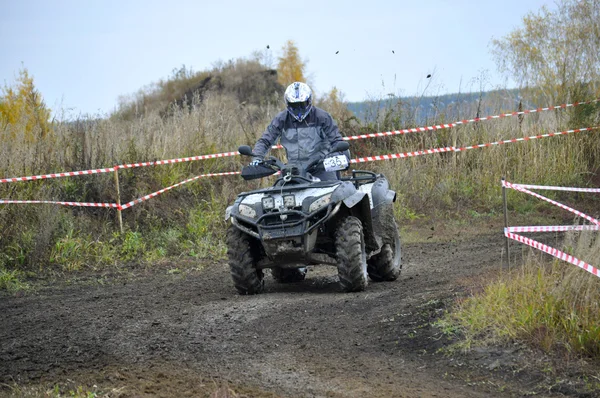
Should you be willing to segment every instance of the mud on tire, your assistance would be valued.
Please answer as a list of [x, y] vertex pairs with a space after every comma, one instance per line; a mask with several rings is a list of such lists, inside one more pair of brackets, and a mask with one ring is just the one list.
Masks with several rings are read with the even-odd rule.
[[339, 284], [343, 292], [350, 292], [363, 291], [367, 285], [367, 280], [365, 244], [362, 225], [361, 221], [357, 217], [349, 216], [340, 222], [337, 228], [335, 236], [336, 255], [338, 260], [338, 267]]
[[296, 269], [288, 269], [277, 267], [273, 267], [275, 268], [271, 268], [271, 273], [274, 280], [280, 283], [290, 283], [304, 281], [307, 271], [305, 267], [300, 268]]
[[256, 269], [255, 265], [258, 260], [259, 255], [259, 251], [256, 245], [260, 244], [234, 226], [230, 225], [227, 232], [227, 246], [228, 262], [231, 274], [235, 287], [239, 294], [248, 295], [261, 293], [264, 289], [264, 272], [260, 269]]
[[388, 281], [393, 281], [397, 279], [400, 274], [402, 266], [401, 261], [401, 244], [397, 224], [392, 219], [386, 235], [384, 238], [384, 243], [380, 253], [370, 258], [367, 262], [367, 271], [370, 278], [375, 282]]

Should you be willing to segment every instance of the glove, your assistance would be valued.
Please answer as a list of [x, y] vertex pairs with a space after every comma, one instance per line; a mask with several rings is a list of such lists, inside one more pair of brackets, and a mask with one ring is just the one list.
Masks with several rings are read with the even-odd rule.
[[263, 158], [258, 157], [254, 157], [256, 158], [253, 158], [252, 162], [249, 163], [250, 166], [256, 166], [263, 162]]

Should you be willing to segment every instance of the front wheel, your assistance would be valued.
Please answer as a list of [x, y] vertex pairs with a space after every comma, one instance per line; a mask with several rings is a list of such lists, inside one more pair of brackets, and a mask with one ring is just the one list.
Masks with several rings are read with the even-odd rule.
[[380, 252], [376, 255], [370, 258], [367, 263], [367, 271], [370, 278], [375, 282], [388, 281], [395, 281], [399, 276], [402, 268], [401, 259], [401, 244], [397, 224], [393, 220], [393, 225], [390, 229], [390, 234], [386, 238]]
[[348, 216], [340, 222], [336, 231], [335, 238], [336, 254], [338, 261], [338, 267], [339, 284], [343, 292], [350, 292], [363, 291], [367, 285], [367, 270], [364, 235], [361, 221], [357, 218], [352, 216]]
[[230, 271], [235, 287], [239, 294], [244, 295], [249, 295], [261, 293], [264, 289], [264, 275], [262, 269], [256, 269], [255, 265], [259, 258], [260, 254], [258, 246], [260, 243], [241, 231], [232, 224], [228, 227], [227, 236], [227, 243], [228, 247], [227, 252]]

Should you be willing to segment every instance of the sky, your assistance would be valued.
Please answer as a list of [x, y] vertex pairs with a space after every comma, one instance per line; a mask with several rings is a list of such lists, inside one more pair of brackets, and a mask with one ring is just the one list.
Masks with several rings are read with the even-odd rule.
[[399, 96], [444, 94], [514, 86], [513, 82], [500, 75], [491, 52], [491, 39], [500, 39], [522, 25], [522, 17], [545, 5], [551, 9], [556, 8], [553, 0], [506, 0], [499, 2], [476, 0], [365, 1], [357, 2], [333, 0], [329, 1], [213, 0], [209, 1], [101, 0], [0, 0], [0, 85], [13, 85], [20, 69], [27, 68], [43, 98], [55, 115], [106, 115], [116, 109], [119, 97], [134, 94], [142, 88], [169, 76], [183, 65], [194, 71], [210, 70], [220, 61], [251, 57], [257, 50], [271, 57], [274, 67], [286, 40], [294, 40], [306, 65], [309, 82], [318, 96], [336, 86], [348, 102], [380, 98], [392, 94]]

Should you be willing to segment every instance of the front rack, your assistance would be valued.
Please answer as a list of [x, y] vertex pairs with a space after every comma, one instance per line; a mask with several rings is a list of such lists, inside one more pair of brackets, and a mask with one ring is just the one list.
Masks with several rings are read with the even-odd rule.
[[352, 170], [352, 177], [342, 177], [340, 181], [349, 181], [353, 183], [357, 189], [361, 185], [375, 182], [379, 175], [375, 173], [370, 171], [360, 170]]

